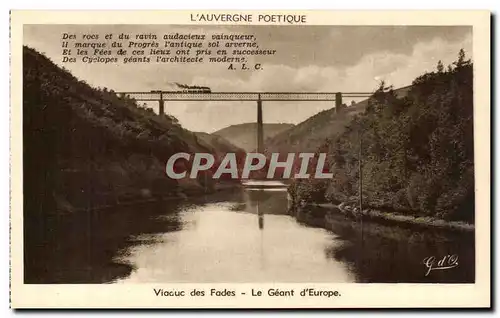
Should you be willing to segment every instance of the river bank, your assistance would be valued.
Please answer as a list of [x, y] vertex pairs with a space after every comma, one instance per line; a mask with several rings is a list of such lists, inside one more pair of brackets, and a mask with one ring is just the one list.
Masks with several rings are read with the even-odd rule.
[[344, 203], [337, 205], [330, 203], [323, 203], [318, 205], [318, 206], [330, 209], [335, 208], [341, 213], [358, 219], [362, 217], [368, 220], [389, 222], [397, 224], [406, 224], [421, 227], [436, 228], [448, 230], [458, 231], [473, 232], [475, 228], [474, 225], [461, 221], [449, 221], [428, 216], [422, 216], [404, 215], [399, 213], [385, 212], [373, 209], [366, 209], [360, 212], [358, 208], [353, 207]]
[[357, 220], [361, 219], [395, 224], [415, 226], [419, 227], [440, 229], [467, 232], [472, 232], [476, 229], [474, 225], [461, 221], [449, 221], [427, 216], [413, 216], [390, 212], [385, 212], [373, 209], [366, 209], [360, 212], [357, 207], [353, 207], [345, 203], [338, 204], [338, 205], [331, 203], [306, 203], [301, 206], [315, 206], [335, 211], [346, 216]]
[[242, 187], [241, 183], [227, 182], [219, 182], [208, 189], [201, 186], [179, 189], [177, 192], [168, 194], [163, 196], [156, 195], [152, 195], [149, 190], [138, 191], [132, 195], [112, 198], [110, 203], [106, 204], [101, 203], [95, 204], [90, 204], [85, 207], [76, 207], [65, 200], [59, 197], [56, 198], [56, 214], [61, 214], [87, 212], [92, 210], [99, 211], [122, 207], [132, 206], [151, 203], [184, 200], [217, 193], [222, 192], [231, 191]]

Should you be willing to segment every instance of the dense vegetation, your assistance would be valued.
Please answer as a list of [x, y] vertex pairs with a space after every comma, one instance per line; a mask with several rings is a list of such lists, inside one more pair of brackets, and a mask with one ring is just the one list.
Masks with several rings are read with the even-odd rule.
[[204, 187], [195, 180], [176, 181], [167, 178], [164, 172], [165, 163], [172, 154], [179, 152], [210, 152], [217, 155], [227, 150], [242, 151], [226, 142], [223, 149], [218, 149], [222, 142], [211, 142], [210, 136], [201, 138], [195, 134], [182, 128], [173, 116], [157, 116], [152, 110], [139, 107], [135, 100], [119, 96], [111, 90], [91, 87], [34, 50], [26, 47], [23, 51], [23, 85], [24, 183], [25, 211], [35, 216], [62, 210], [71, 211], [80, 208], [90, 209], [98, 206], [115, 204], [120, 202], [155, 197], [176, 196], [201, 191]]
[[[268, 153], [278, 152], [283, 153], [313, 152], [321, 146], [327, 138], [337, 138], [345, 129], [345, 128], [353, 119], [357, 115], [364, 112], [368, 104], [368, 100], [364, 100], [356, 103], [352, 101], [348, 106], [344, 103], [341, 111], [337, 112], [335, 108], [331, 108], [320, 112], [300, 123], [290, 128], [279, 133], [265, 141], [266, 151]], [[407, 94], [409, 87], [405, 87], [394, 90], [394, 93], [399, 97], [403, 97]]]
[[335, 177], [330, 180], [296, 180], [288, 190], [297, 201], [332, 202], [358, 202], [359, 180], [358, 159], [362, 158], [363, 201], [365, 207], [394, 211], [417, 216], [430, 216], [451, 220], [474, 221], [473, 79], [472, 64], [461, 49], [457, 61], [445, 68], [439, 61], [436, 71], [427, 73], [415, 79], [405, 97], [397, 96], [392, 88], [383, 83], [370, 99], [364, 112], [353, 119], [338, 137], [326, 139], [316, 152], [328, 152], [328, 164]]
[[[179, 221], [174, 218], [150, 225], [145, 220], [158, 217], [173, 202], [160, 199], [175, 197], [194, 196], [223, 187], [220, 183], [207, 185], [203, 175], [197, 180], [171, 180], [164, 173], [166, 160], [175, 152], [209, 152], [220, 158], [226, 152], [242, 152], [222, 138], [204, 134], [196, 134], [182, 128], [173, 116], [159, 116], [150, 109], [140, 107], [135, 100], [120, 96], [105, 88], [94, 88], [56, 65], [46, 57], [32, 49], [23, 47], [23, 137], [24, 257], [25, 283], [108, 282], [117, 277], [127, 275], [131, 270], [130, 266], [113, 262], [117, 252], [132, 235], [165, 231], [166, 228], [179, 226]], [[139, 202], [152, 202], [139, 207], [126, 205]], [[225, 182], [226, 188], [234, 187], [234, 183]]]

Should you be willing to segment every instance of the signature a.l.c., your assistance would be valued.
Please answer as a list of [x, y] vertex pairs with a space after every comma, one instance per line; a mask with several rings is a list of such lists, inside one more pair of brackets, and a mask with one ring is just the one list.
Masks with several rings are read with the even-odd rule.
[[458, 255], [454, 254], [450, 255], [450, 254], [439, 259], [434, 256], [430, 256], [425, 258], [423, 262], [427, 269], [425, 276], [428, 276], [432, 270], [444, 270], [454, 268], [458, 266], [459, 265], [458, 258], [459, 260]]

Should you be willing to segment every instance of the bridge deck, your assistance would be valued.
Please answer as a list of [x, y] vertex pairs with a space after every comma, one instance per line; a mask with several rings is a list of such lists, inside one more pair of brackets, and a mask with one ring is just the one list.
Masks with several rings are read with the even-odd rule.
[[[141, 101], [157, 101], [161, 100], [170, 101], [255, 101], [259, 100], [266, 101], [332, 101], [336, 100], [337, 93], [333, 92], [220, 92], [204, 93], [182, 92], [167, 92], [122, 92], [117, 94], [126, 96]], [[372, 96], [373, 92], [356, 92], [352, 93], [341, 93], [343, 97], [355, 98], [366, 97]]]

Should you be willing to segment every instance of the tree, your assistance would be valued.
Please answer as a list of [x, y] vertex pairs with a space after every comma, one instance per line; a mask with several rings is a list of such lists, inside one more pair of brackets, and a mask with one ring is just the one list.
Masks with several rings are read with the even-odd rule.
[[296, 196], [306, 201], [320, 201], [326, 199], [332, 202], [353, 200], [357, 194], [359, 147], [359, 136], [362, 131], [363, 145], [363, 199], [366, 207], [391, 210], [408, 214], [474, 222], [474, 181], [473, 88], [473, 66], [471, 61], [466, 59], [464, 50], [460, 50], [457, 60], [446, 71], [442, 61], [437, 62], [437, 71], [426, 73], [416, 78], [405, 94], [398, 94], [383, 81], [369, 99], [365, 112], [352, 119], [339, 136], [326, 141], [320, 152], [327, 152], [335, 178], [328, 180], [326, 185], [315, 184], [313, 180], [304, 180], [295, 187]]
[[439, 60], [437, 65], [437, 69], [438, 73], [443, 73], [444, 69], [444, 66], [441, 60]]
[[458, 60], [452, 64], [456, 65], [457, 68], [465, 66], [470, 64], [470, 60], [466, 60], [465, 57], [465, 52], [463, 48], [459, 50], [458, 56]]

